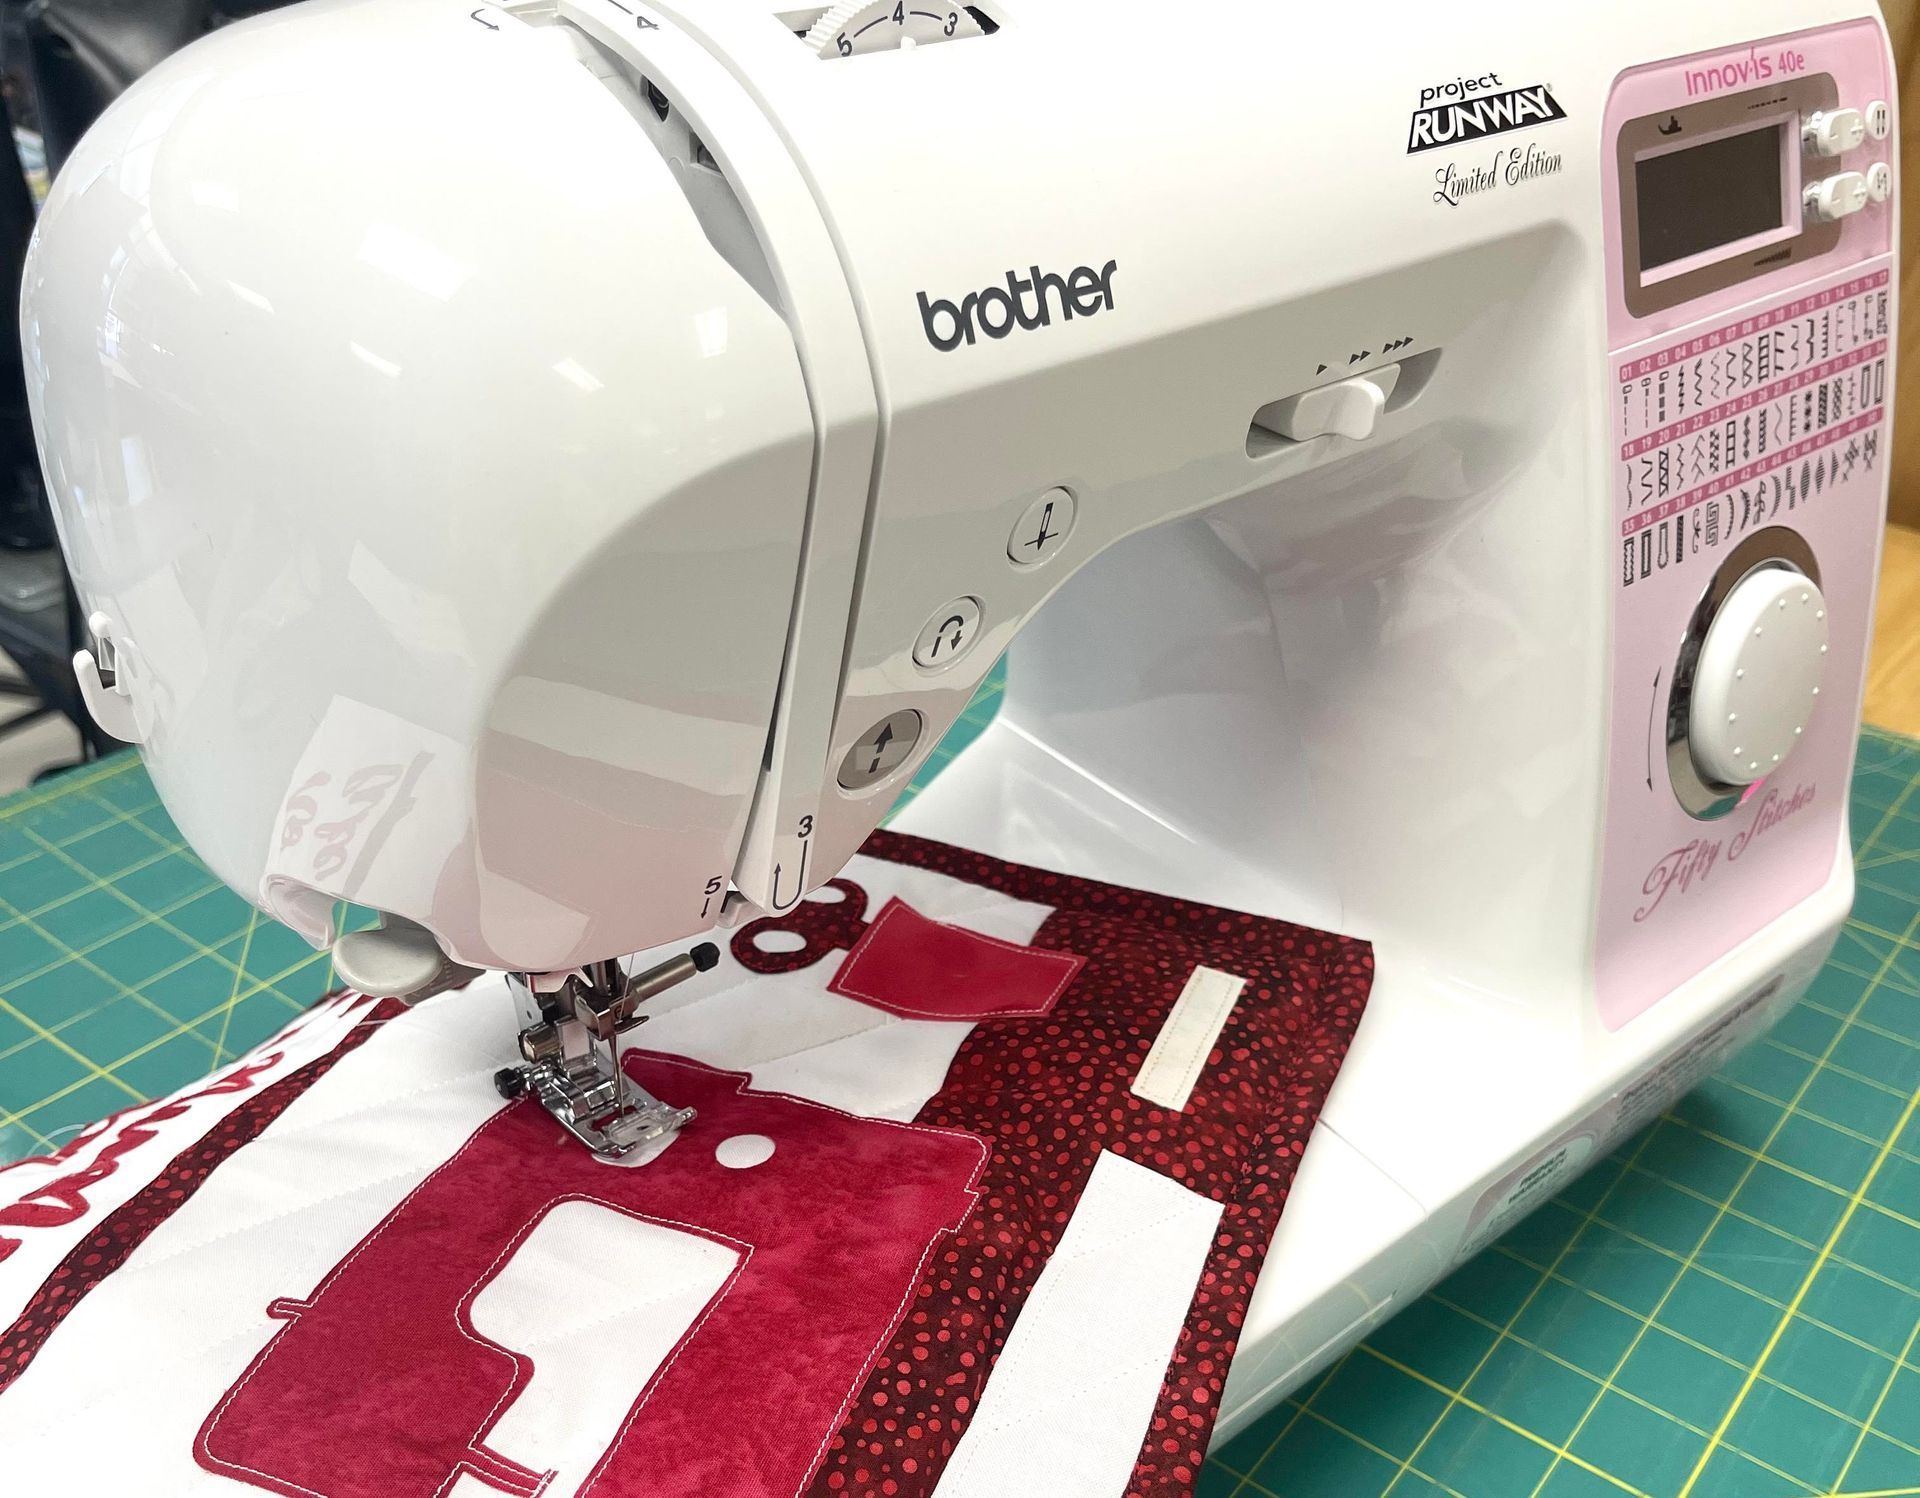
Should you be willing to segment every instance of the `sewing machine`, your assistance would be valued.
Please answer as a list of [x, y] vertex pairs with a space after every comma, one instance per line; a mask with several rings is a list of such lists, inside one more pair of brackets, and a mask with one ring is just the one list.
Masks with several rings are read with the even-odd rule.
[[1370, 1013], [1306, 1157], [1248, 1323], [1220, 1428], [1227, 1435], [1627, 1136], [1805, 990], [1852, 900], [1846, 807], [1885, 493], [1895, 318], [1893, 73], [1866, 0], [1311, 8], [1227, 0], [1195, 13], [1127, 0], [884, 0], [780, 11], [781, 0], [384, 0], [307, 7], [231, 27], [164, 64], [105, 115], [55, 183], [25, 280], [25, 344], [45, 465], [97, 645], [77, 665], [100, 723], [138, 743], [179, 827], [225, 881], [320, 945], [349, 899], [389, 918], [335, 951], [353, 982], [419, 997], [490, 967], [514, 972], [524, 1051], [501, 1075], [609, 1154], [670, 1132], [682, 1110], [619, 1090], [612, 1059], [649, 995], [712, 959], [674, 944], [800, 900], [855, 853], [1005, 651], [1004, 707], [896, 825], [1004, 856], [1369, 937], [1379, 957]]

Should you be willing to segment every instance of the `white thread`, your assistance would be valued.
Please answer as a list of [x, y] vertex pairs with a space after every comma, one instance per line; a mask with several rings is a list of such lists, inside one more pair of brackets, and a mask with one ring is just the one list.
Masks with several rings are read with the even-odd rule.
[[1247, 983], [1244, 977], [1197, 964], [1167, 1014], [1159, 1032], [1132, 1081], [1130, 1091], [1145, 1100], [1176, 1111], [1185, 1110], [1204, 1067]]
[[829, 991], [855, 998], [897, 1014], [923, 1019], [965, 1023], [985, 1019], [1010, 1018], [1035, 1018], [1048, 1013], [1087, 960], [1078, 954], [1049, 951], [1019, 944], [960, 927], [950, 927], [973, 939], [1029, 959], [1038, 958], [1044, 962], [1065, 964], [1062, 976], [1038, 1008], [1011, 1008], [960, 1014], [907, 1006], [853, 986], [854, 971], [868, 951], [868, 947], [888, 920], [902, 909], [910, 909], [898, 896], [891, 898], [878, 916], [868, 927], [828, 987]]
[[[467, 1305], [550, 1208], [568, 1200], [590, 1201], [632, 1218], [675, 1227], [743, 1250], [736, 1269], [656, 1371], [612, 1441], [580, 1487], [585, 1494], [617, 1452], [652, 1393], [705, 1322], [742, 1276], [755, 1246], [716, 1230], [639, 1212], [585, 1193], [568, 1193], [549, 1202], [518, 1233], [456, 1305], [455, 1325], [461, 1336], [486, 1352], [519, 1364], [513, 1355], [467, 1331], [465, 1321]], [[792, 1497], [797, 1498], [816, 1472], [832, 1437], [844, 1422], [848, 1407], [886, 1341], [896, 1332], [935, 1247], [955, 1230], [944, 1227], [933, 1234], [894, 1311], [861, 1366]], [[277, 1349], [291, 1322], [277, 1330], [238, 1382], [226, 1394], [195, 1438], [194, 1446], [212, 1470], [247, 1473], [270, 1487], [293, 1488], [310, 1498], [328, 1498], [298, 1484], [213, 1455], [207, 1441], [231, 1405]], [[964, 1131], [872, 1118], [789, 1093], [753, 1089], [757, 1096], [772, 1097], [869, 1125], [970, 1142], [980, 1155], [964, 1189], [969, 1200], [960, 1219], [962, 1223], [979, 1201], [978, 1185], [989, 1155], [985, 1140]], [[479, 1123], [462, 1146], [420, 1181], [365, 1239], [321, 1281], [305, 1302], [311, 1307], [400, 1216], [415, 1197], [470, 1150], [505, 1108], [501, 1108]], [[722, 1077], [738, 1077], [725, 1069], [659, 1053], [636, 1052], [652, 1063]], [[470, 1441], [477, 1445], [519, 1388], [517, 1377], [492, 1407]], [[483, 1482], [490, 1479], [461, 1459], [434, 1497], [443, 1498], [464, 1470]], [[541, 1477], [530, 1498], [537, 1498], [558, 1473], [552, 1468]], [[739, 1079], [732, 1090], [737, 1097], [749, 1090], [748, 1078]], [[529, 1099], [505, 1107], [535, 1107]]]

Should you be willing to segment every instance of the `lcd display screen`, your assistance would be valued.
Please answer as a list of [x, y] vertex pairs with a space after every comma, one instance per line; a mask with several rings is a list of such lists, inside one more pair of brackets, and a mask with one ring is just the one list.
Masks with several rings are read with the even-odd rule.
[[1776, 124], [1641, 158], [1634, 163], [1641, 271], [1645, 273], [1716, 248], [1780, 229], [1785, 223], [1782, 188], [1783, 126]]

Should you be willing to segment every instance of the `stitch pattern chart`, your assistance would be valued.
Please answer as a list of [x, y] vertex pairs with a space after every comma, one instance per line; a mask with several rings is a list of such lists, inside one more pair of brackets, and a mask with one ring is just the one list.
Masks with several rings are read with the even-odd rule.
[[[1858, 730], [1853, 709], [1864, 661], [1889, 448], [1887, 406], [1893, 303], [1890, 263], [1883, 257], [1694, 329], [1663, 332], [1614, 349], [1605, 368], [1614, 381], [1614, 543], [1597, 563], [1610, 577], [1609, 741], [1594, 984], [1601, 1022], [1617, 1030], [1813, 893], [1830, 876], [1841, 843], [1844, 796]], [[1767, 784], [1753, 796], [1706, 809], [1683, 747], [1694, 728], [1692, 682], [1710, 606], [1754, 566], [1786, 566], [1807, 573], [1825, 600], [1816, 610], [1827, 630], [1810, 714], [1770, 764], [1745, 756]], [[1730, 854], [1707, 878], [1680, 877], [1721, 840]]]
[[1891, 305], [1887, 272], [1879, 271], [1619, 366], [1617, 411], [1622, 502], [1620, 585], [1625, 588], [1659, 571], [1723, 550], [1746, 534], [1811, 506], [1858, 474], [1874, 472], [1883, 457]]

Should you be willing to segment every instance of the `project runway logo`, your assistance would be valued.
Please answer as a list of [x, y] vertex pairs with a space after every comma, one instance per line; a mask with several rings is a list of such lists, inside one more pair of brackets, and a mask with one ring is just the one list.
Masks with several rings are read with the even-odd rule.
[[1492, 72], [1423, 87], [1409, 126], [1408, 154], [1457, 145], [1506, 132], [1566, 119], [1565, 112], [1545, 84], [1505, 87], [1498, 75]]

